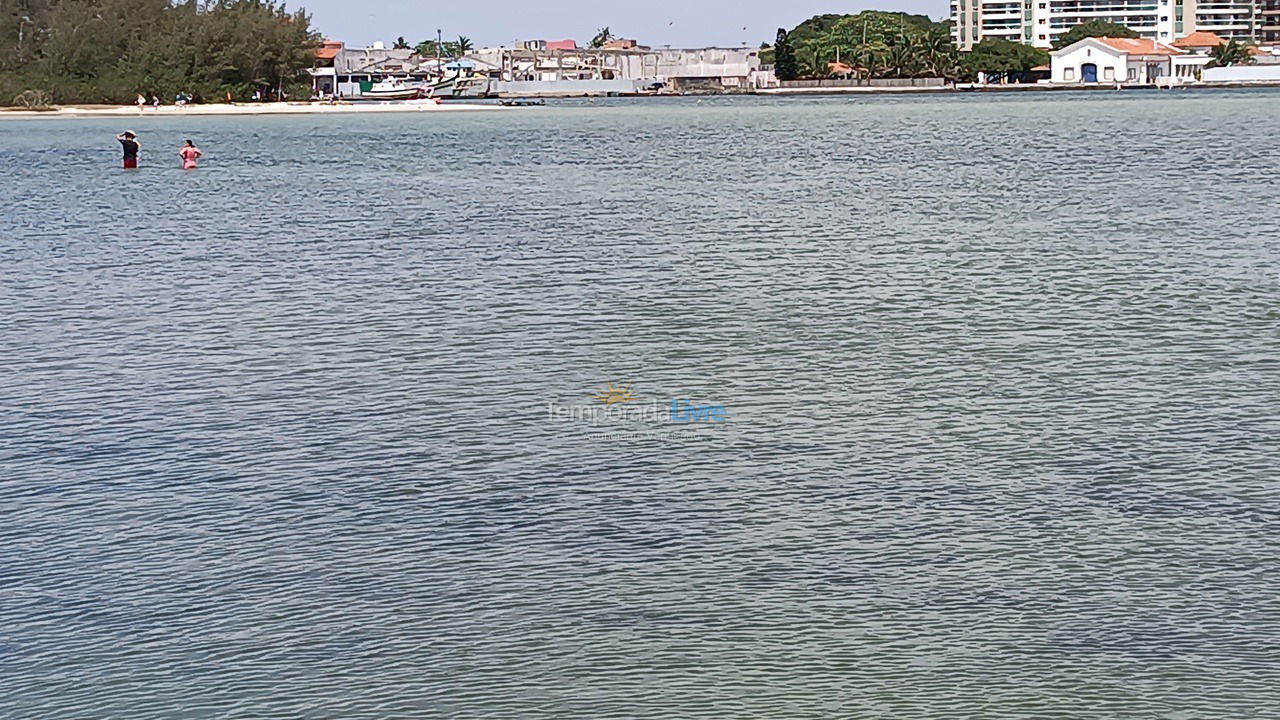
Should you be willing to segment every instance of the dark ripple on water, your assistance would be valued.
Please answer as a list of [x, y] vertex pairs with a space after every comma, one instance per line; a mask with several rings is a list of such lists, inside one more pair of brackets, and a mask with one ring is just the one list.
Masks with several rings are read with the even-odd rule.
[[[115, 172], [114, 123], [6, 120], [0, 142], [0, 341], [8, 370], [0, 379], [0, 716], [17, 718], [516, 717], [1275, 718], [1277, 390], [1277, 188], [1267, 179], [1280, 148], [1273, 91], [1219, 94], [677, 102], [564, 106], [480, 116], [130, 119], [146, 150], [142, 172]], [[548, 420], [546, 403], [583, 404], [608, 382], [631, 382], [647, 402], [680, 397], [729, 405], [731, 421], [684, 438], [593, 438], [589, 426]], [[184, 175], [170, 161], [188, 135], [207, 148], [205, 167]]]

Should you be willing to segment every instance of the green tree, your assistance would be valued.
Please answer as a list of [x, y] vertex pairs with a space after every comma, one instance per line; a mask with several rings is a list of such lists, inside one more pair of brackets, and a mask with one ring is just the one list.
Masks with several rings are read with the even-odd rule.
[[400, 35], [395, 41], [393, 45], [393, 49], [409, 49], [410, 46], [404, 37]]
[[934, 23], [927, 16], [881, 11], [866, 11], [853, 15], [820, 15], [809, 19], [788, 33], [797, 59], [797, 73], [802, 76], [823, 77], [828, 75], [829, 63], [837, 60], [864, 68], [866, 76], [905, 78], [925, 76], [955, 78], [960, 74], [959, 53], [951, 43], [949, 26], [943, 23]]
[[603, 48], [605, 44], [614, 39], [609, 27], [606, 26], [600, 29], [590, 42], [589, 47], [594, 48]]
[[1250, 51], [1249, 47], [1233, 39], [1214, 48], [1209, 53], [1212, 59], [1206, 64], [1206, 68], [1253, 64], [1255, 60]]
[[474, 45], [470, 39], [464, 36], [459, 36], [455, 44], [456, 55], [464, 55], [474, 49]]
[[304, 70], [312, 65], [318, 37], [311, 29], [309, 16], [301, 12], [291, 13], [272, 0], [127, 0], [0, 0], [0, 102], [26, 89], [49, 92], [55, 102], [130, 102], [137, 93], [154, 94], [168, 100], [181, 91], [205, 98], [244, 97], [256, 90], [297, 94], [310, 86]]
[[1026, 75], [1033, 67], [1046, 64], [1051, 60], [1048, 52], [1038, 48], [1000, 38], [987, 38], [975, 45], [965, 58], [965, 63], [971, 77], [980, 72], [999, 78], [1009, 79], [1016, 75]]
[[1101, 20], [1092, 20], [1073, 27], [1052, 42], [1054, 49], [1060, 49], [1086, 38], [1095, 37], [1138, 38], [1139, 34], [1124, 25]]
[[775, 60], [774, 58], [775, 75], [781, 81], [788, 81], [796, 79], [798, 73], [795, 52], [790, 41], [788, 32], [780, 27], [777, 32], [774, 48]]

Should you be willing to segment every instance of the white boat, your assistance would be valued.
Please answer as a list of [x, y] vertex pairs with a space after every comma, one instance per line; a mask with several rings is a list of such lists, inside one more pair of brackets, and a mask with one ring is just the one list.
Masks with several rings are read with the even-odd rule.
[[429, 87], [419, 82], [398, 78], [394, 78], [372, 84], [370, 89], [361, 93], [358, 99], [379, 100], [404, 100], [424, 98], [429, 95]]

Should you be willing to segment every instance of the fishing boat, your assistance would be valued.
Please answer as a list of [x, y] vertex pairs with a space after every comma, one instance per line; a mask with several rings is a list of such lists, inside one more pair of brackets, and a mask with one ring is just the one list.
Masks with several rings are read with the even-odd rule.
[[421, 83], [399, 78], [394, 78], [375, 83], [367, 90], [360, 94], [359, 99], [372, 100], [405, 100], [425, 98], [429, 95], [429, 88]]

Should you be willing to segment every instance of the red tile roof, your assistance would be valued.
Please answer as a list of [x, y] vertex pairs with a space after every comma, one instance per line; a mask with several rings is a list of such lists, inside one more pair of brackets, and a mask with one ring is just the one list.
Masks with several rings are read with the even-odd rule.
[[549, 51], [561, 50], [561, 51], [578, 49], [575, 41], [570, 39], [571, 40], [553, 41], [548, 41], [545, 48]]
[[325, 41], [322, 46], [315, 51], [316, 58], [320, 60], [334, 60], [343, 47], [343, 42]]
[[1095, 39], [1115, 49], [1129, 54], [1144, 55], [1179, 55], [1183, 52], [1170, 46], [1159, 43], [1152, 39], [1146, 38], [1124, 38], [1096, 37]]
[[1172, 45], [1179, 48], [1211, 48], [1223, 44], [1225, 41], [1215, 33], [1207, 31], [1195, 31], [1185, 37], [1175, 40]]

